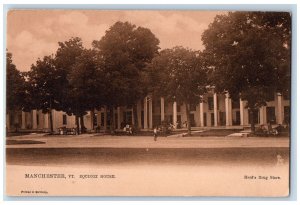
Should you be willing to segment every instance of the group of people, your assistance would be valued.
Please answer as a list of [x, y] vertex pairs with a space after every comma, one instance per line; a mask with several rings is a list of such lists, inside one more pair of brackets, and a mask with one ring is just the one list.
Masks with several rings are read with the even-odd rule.
[[131, 127], [129, 124], [125, 124], [127, 125], [123, 128], [123, 131], [130, 135], [134, 134], [133, 133], [132, 125]]
[[[123, 128], [123, 131], [130, 135], [134, 134], [133, 133], [132, 125], [131, 127], [129, 124], [125, 124], [127, 125]], [[153, 132], [154, 137], [154, 141], [157, 141], [158, 133], [158, 127], [154, 127]]]
[[260, 126], [260, 130], [265, 134], [274, 135], [278, 135], [278, 130], [275, 128], [273, 128], [271, 123], [270, 122], [266, 125], [268, 126], [262, 125]]
[[174, 124], [170, 123], [169, 126], [173, 129], [179, 129], [185, 127], [183, 128], [187, 128], [187, 123], [188, 125], [187, 121], [181, 122], [178, 121]]

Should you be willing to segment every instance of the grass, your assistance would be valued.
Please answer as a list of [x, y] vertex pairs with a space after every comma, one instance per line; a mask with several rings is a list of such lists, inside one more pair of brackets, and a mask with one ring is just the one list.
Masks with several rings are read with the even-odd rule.
[[11, 145], [26, 144], [45, 144], [45, 142], [32, 140], [6, 140], [6, 145]]
[[226, 164], [239, 166], [244, 164], [269, 165], [274, 165], [277, 161], [277, 155], [280, 154], [288, 163], [289, 159], [289, 148], [274, 148], [262, 147], [260, 148], [179, 148], [151, 148], [147, 149], [143, 148], [65, 148], [6, 148], [6, 160], [8, 164], [23, 165], [83, 165], [116, 164], [121, 165], [131, 164], [136, 165], [141, 164], [158, 164], [197, 165]]
[[45, 132], [37, 131], [34, 132], [30, 131], [22, 131], [18, 132], [7, 132], [6, 135], [8, 137], [18, 136], [27, 135], [34, 133], [43, 133]]
[[196, 133], [192, 133], [192, 136], [210, 137], [212, 136], [217, 137], [215, 136], [219, 137], [223, 137], [233, 133], [236, 133], [241, 131], [241, 129], [219, 129], [215, 130], [207, 130], [202, 132]]

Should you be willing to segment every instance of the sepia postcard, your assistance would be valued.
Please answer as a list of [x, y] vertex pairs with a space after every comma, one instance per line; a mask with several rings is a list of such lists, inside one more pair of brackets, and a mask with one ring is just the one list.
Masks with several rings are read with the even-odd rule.
[[30, 10], [14, 9], [7, 12], [6, 55], [6, 142], [5, 191], [7, 196], [219, 196], [242, 197], [288, 197], [290, 192], [291, 45], [291, 13], [283, 11], [221, 11], [189, 10], [66, 10], [42, 9]]

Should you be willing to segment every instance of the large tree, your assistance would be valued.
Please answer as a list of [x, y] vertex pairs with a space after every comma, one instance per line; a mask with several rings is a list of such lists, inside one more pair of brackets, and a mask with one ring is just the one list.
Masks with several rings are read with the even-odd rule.
[[180, 104], [184, 104], [186, 109], [187, 126], [188, 130], [188, 134], [191, 135], [191, 130], [190, 109], [192, 105], [195, 105], [202, 101], [202, 96], [206, 93], [207, 79], [207, 70], [204, 64], [201, 52], [188, 49], [181, 47], [173, 47], [175, 48], [162, 50], [159, 55], [154, 58], [149, 66], [149, 76], [151, 82], [151, 86], [155, 95], [159, 96], [164, 97], [170, 101], [175, 101]]
[[[18, 70], [12, 60], [12, 54], [8, 52], [6, 54], [6, 113], [9, 114], [10, 112], [14, 114], [15, 110], [23, 110], [24, 106], [26, 102], [26, 84], [24, 74]], [[17, 130], [19, 125], [15, 125], [16, 127], [16, 132]]]
[[23, 108], [23, 103], [25, 96], [25, 81], [24, 74], [18, 70], [12, 60], [12, 54], [8, 52], [7, 51], [6, 58], [6, 112], [17, 110], [22, 110]]
[[[95, 51], [85, 49], [80, 56], [77, 57], [72, 69], [68, 76], [69, 85], [68, 94], [69, 102], [66, 110], [65, 111], [69, 114], [73, 114], [81, 119], [81, 131], [84, 132], [84, 126], [83, 117], [87, 111], [91, 111], [92, 116], [90, 120], [93, 120], [93, 112], [95, 108], [99, 109], [103, 103], [103, 96], [106, 91], [103, 81], [102, 76], [102, 68], [97, 62], [95, 58]], [[109, 87], [109, 84], [105, 85]]]
[[[84, 48], [82, 44], [82, 40], [78, 37], [74, 37], [64, 42], [59, 42], [59, 47], [55, 55], [55, 65], [57, 72], [57, 83], [60, 88], [57, 92], [57, 95], [59, 95], [60, 110], [62, 110], [70, 114], [75, 114], [77, 130], [79, 134], [79, 117], [83, 118], [83, 114], [78, 115], [78, 110], [74, 109], [74, 103], [72, 100], [74, 93], [71, 92], [71, 87], [68, 76], [70, 75], [78, 57], [82, 55]], [[84, 130], [84, 124], [81, 124], [82, 130]], [[83, 119], [80, 120], [83, 122]]]
[[29, 87], [27, 85], [30, 98], [32, 103], [29, 105], [29, 109], [35, 109], [42, 110], [43, 113], [48, 113], [50, 117], [50, 131], [53, 132], [53, 126], [52, 109], [60, 110], [60, 105], [59, 96], [58, 94], [61, 88], [59, 84], [58, 73], [57, 69], [55, 67], [54, 60], [53, 56], [46, 56], [42, 59], [38, 59], [36, 63], [31, 66], [31, 70], [27, 74]]
[[[117, 106], [133, 106], [133, 118], [135, 127], [137, 127], [137, 101], [143, 98], [147, 93], [143, 78], [145, 72], [146, 64], [150, 62], [154, 56], [158, 52], [159, 46], [158, 48], [159, 41], [149, 29], [141, 27], [137, 27], [134, 25], [127, 22], [117, 22], [107, 30], [105, 36], [98, 41], [94, 41], [93, 44], [94, 49], [98, 51], [98, 56], [104, 64], [105, 81], [107, 82], [106, 104], [109, 108], [111, 115], [113, 110]], [[113, 131], [114, 127], [113, 115], [112, 114], [111, 127], [111, 131]]]
[[290, 86], [290, 73], [291, 17], [289, 13], [277, 12], [230, 12], [226, 15], [218, 15], [203, 34], [202, 38], [205, 49], [206, 56], [209, 56], [209, 66], [213, 72], [213, 82], [218, 92], [224, 92], [228, 91], [231, 97], [236, 99], [240, 98], [247, 101], [247, 106], [249, 110], [251, 127], [251, 132], [255, 131], [253, 116], [254, 111], [263, 105], [266, 105], [270, 93], [287, 91]]

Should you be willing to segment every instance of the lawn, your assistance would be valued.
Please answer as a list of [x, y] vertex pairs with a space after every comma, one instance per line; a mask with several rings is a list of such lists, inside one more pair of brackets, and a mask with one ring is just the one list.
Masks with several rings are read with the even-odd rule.
[[189, 165], [218, 165], [222, 164], [227, 165], [236, 165], [236, 166], [252, 164], [261, 165], [275, 165], [277, 161], [277, 155], [279, 154], [284, 158], [285, 162], [289, 162], [289, 148], [260, 147], [262, 148], [6, 148], [6, 159], [8, 164], [21, 165], [60, 165], [87, 165], [132, 164], [166, 164]]
[[242, 131], [242, 129], [217, 129], [213, 130], [213, 129], [211, 130], [206, 130], [202, 132], [194, 133], [192, 133], [192, 136], [210, 137], [212, 136], [223, 137], [233, 133], [236, 133]]

